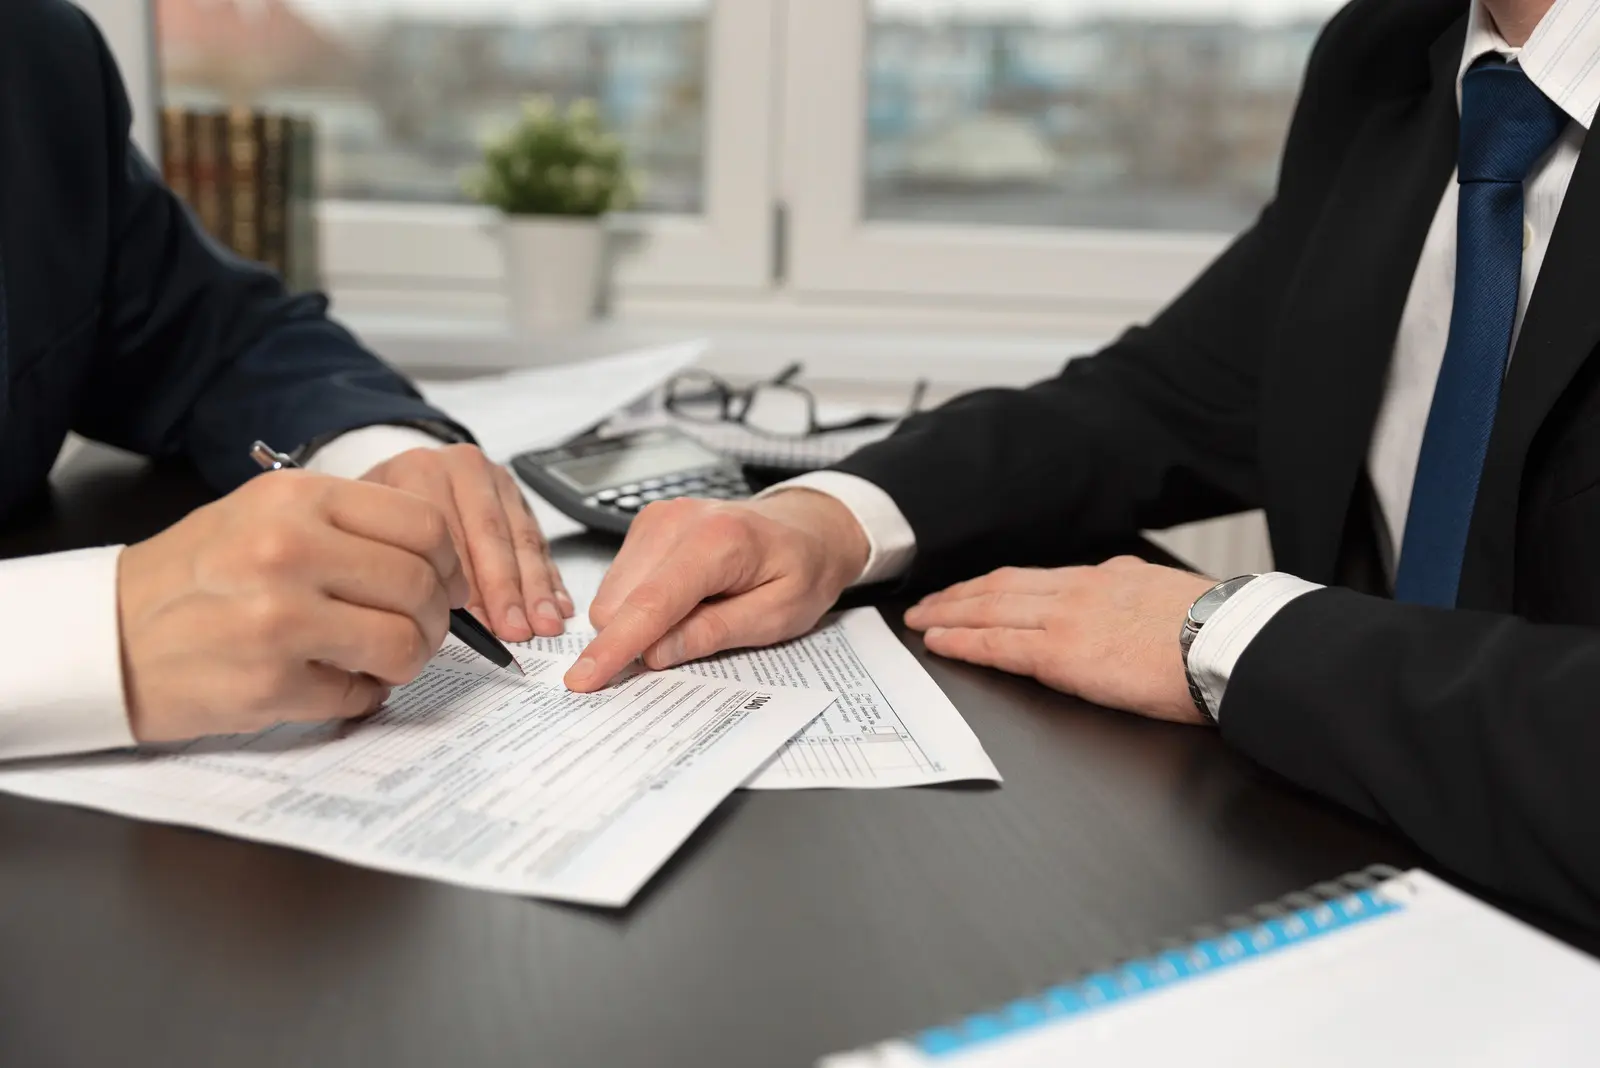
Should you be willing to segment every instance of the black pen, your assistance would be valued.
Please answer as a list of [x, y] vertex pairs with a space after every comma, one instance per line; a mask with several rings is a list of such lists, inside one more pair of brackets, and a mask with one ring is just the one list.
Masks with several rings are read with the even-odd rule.
[[[466, 609], [453, 609], [451, 613], [450, 632], [475, 652], [499, 667], [521, 675], [525, 674], [511, 651]], [[251, 458], [266, 471], [298, 469], [299, 465], [289, 456], [278, 452], [258, 440], [251, 449]]]

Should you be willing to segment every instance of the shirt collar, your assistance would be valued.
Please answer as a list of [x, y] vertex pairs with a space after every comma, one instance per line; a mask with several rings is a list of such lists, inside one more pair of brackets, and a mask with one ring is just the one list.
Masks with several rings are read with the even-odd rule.
[[1482, 0], [1472, 0], [1457, 85], [1458, 99], [1460, 79], [1474, 62], [1488, 53], [1516, 61], [1533, 83], [1572, 119], [1587, 131], [1600, 104], [1600, 5], [1591, 0], [1556, 0], [1522, 48], [1513, 48], [1502, 38]]

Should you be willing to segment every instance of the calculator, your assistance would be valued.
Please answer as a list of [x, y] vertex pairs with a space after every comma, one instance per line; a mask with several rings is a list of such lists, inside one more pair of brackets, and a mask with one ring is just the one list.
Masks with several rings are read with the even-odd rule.
[[524, 453], [511, 459], [513, 470], [534, 491], [559, 510], [590, 529], [625, 534], [634, 516], [651, 502], [684, 497], [730, 500], [748, 498], [753, 494], [739, 465], [677, 429], [653, 428], [602, 438], [586, 437], [555, 448]]

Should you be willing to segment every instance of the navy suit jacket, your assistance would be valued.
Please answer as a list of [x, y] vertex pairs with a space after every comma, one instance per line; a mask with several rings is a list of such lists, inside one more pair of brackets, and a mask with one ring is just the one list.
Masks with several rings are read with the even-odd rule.
[[423, 402], [410, 385], [325, 316], [326, 300], [316, 295], [290, 296], [273, 273], [234, 257], [208, 238], [130, 142], [130, 108], [108, 49], [90, 19], [64, 0], [5, 0], [0, 5], [0, 522], [41, 489], [68, 430], [148, 456], [188, 458], [216, 491], [229, 491], [255, 473], [247, 449], [257, 437], [285, 450], [338, 432], [381, 423], [449, 420]]

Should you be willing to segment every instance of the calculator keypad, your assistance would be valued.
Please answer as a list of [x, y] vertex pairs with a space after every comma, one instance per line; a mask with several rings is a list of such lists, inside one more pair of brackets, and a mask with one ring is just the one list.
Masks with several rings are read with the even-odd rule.
[[633, 515], [651, 502], [687, 497], [725, 500], [744, 499], [752, 496], [752, 490], [740, 475], [720, 469], [687, 472], [665, 478], [650, 479], [601, 491], [585, 500], [587, 506]]

